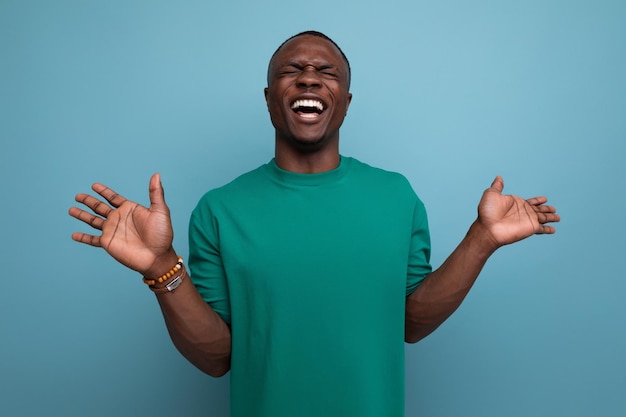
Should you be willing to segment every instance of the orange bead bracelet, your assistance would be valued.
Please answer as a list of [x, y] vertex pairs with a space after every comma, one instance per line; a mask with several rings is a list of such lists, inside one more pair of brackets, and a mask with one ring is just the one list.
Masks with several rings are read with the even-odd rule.
[[144, 283], [150, 286], [154, 286], [154, 285], [163, 283], [175, 275], [179, 271], [180, 271], [183, 266], [183, 261], [182, 257], [179, 257], [177, 262], [173, 268], [169, 271], [163, 275], [155, 279], [148, 279], [144, 277], [143, 280]]

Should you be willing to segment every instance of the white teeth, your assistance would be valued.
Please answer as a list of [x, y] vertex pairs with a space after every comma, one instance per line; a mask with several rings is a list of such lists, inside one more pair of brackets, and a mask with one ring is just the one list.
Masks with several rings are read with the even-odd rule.
[[305, 99], [301, 100], [297, 100], [293, 103], [291, 107], [292, 109], [296, 109], [300, 107], [306, 107], [315, 108], [319, 110], [320, 112], [324, 110], [324, 106], [323, 106], [322, 102], [321, 102], [317, 100], [308, 99]]

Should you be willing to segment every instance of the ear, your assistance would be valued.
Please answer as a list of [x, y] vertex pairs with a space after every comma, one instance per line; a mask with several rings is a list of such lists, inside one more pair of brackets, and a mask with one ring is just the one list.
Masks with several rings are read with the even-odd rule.
[[264, 89], [264, 95], [266, 103], [266, 104], [268, 107], [269, 110], [269, 88], [267, 87], [265, 88]]
[[346, 115], [348, 110], [348, 109], [351, 103], [352, 97], [352, 93], [349, 92], [347, 95], [346, 111]]

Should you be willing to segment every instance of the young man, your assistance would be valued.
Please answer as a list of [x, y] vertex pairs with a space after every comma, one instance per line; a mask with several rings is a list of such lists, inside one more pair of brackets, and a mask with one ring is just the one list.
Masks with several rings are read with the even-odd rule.
[[264, 416], [403, 416], [404, 399], [404, 341], [416, 342], [434, 330], [460, 305], [489, 256], [499, 247], [535, 234], [554, 233], [554, 227], [545, 224], [559, 221], [559, 217], [543, 196], [527, 199], [502, 194], [503, 182], [498, 176], [480, 200], [478, 217], [461, 243], [439, 269], [432, 271], [429, 263], [430, 245], [425, 208], [403, 176], [377, 169], [339, 154], [339, 132], [350, 103], [350, 66], [344, 54], [332, 40], [318, 32], [302, 32], [283, 43], [270, 60], [265, 98], [275, 131], [275, 157], [272, 161], [207, 194], [199, 201], [190, 221], [190, 265], [193, 281], [173, 248], [171, 221], [158, 174], [150, 179], [150, 208], [142, 207], [98, 183], [92, 188], [110, 204], [83, 193], [75, 198], [96, 214], [72, 207], [69, 214], [101, 231], [101, 236], [75, 233], [73, 240], [103, 248], [124, 265], [137, 271], [157, 294], [170, 335], [180, 352], [202, 371], [217, 377], [231, 370], [231, 410], [233, 417]]

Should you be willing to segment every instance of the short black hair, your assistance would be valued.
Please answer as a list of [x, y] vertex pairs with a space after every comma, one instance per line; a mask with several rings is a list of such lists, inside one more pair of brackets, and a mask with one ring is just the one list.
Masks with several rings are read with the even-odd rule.
[[337, 43], [328, 36], [321, 32], [312, 30], [308, 30], [296, 34], [290, 37], [283, 42], [275, 51], [272, 55], [269, 61], [268, 66], [267, 81], [269, 86], [270, 78], [270, 68], [275, 56], [286, 43], [295, 38], [302, 36], [308, 35], [318, 37], [327, 40], [337, 48], [341, 54], [341, 55], [347, 66], [348, 71], [347, 76], [347, 85], [349, 89], [351, 77], [351, 69], [350, 64], [348, 59], [342, 50]]

